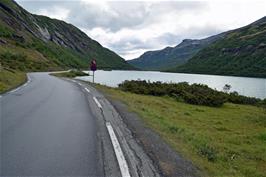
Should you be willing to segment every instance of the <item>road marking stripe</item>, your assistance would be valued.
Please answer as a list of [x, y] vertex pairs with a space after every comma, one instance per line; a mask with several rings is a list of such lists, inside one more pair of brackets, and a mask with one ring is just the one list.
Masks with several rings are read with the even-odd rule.
[[89, 94], [90, 92], [90, 90], [86, 88], [85, 89]]
[[81, 86], [83, 85], [81, 83], [77, 83]]
[[97, 98], [95, 97], [93, 97], [93, 98], [95, 102], [99, 108], [103, 108], [102, 107]]
[[17, 88], [9, 92], [12, 93], [18, 91], [20, 88], [21, 87]]
[[130, 177], [129, 169], [123, 153], [118, 140], [115, 134], [111, 124], [109, 123], [111, 122], [106, 122], [106, 126], [110, 137], [112, 142], [113, 146], [119, 166], [122, 177]]

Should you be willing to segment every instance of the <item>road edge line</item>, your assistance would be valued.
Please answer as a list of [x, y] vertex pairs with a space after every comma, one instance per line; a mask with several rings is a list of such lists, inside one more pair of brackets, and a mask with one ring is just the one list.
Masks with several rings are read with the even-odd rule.
[[106, 126], [112, 143], [116, 156], [116, 158], [118, 162], [120, 170], [122, 177], [131, 177], [130, 175], [128, 166], [124, 156], [123, 152], [121, 148], [118, 140], [116, 136], [112, 126], [110, 122], [106, 122]]
[[101, 110], [102, 108], [102, 107], [97, 98], [95, 97], [93, 97], [94, 100], [97, 105]]
[[15, 92], [26, 86], [27, 86], [27, 85], [31, 80], [28, 74], [29, 73], [26, 73], [27, 79], [27, 81], [20, 85], [12, 89], [1, 94], [0, 95], [2, 96], [6, 94], [10, 94]]
[[87, 88], [84, 89], [89, 93], [90, 93], [90, 90]]

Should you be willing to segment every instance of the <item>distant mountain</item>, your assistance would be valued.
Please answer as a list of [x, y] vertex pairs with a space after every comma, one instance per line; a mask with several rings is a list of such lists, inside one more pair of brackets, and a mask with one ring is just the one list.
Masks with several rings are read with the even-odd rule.
[[110, 50], [101, 46], [98, 42], [90, 38], [83, 32], [74, 26], [63, 21], [49, 18], [45, 16], [35, 15], [28, 12], [21, 7], [13, 0], [0, 0], [0, 58], [2, 67], [12, 69], [26, 71], [30, 71], [49, 70], [69, 68], [75, 67], [80, 68], [87, 68], [91, 59], [95, 58], [97, 60], [99, 68], [118, 69], [134, 69], [125, 60]]
[[194, 73], [214, 74], [225, 75], [244, 76], [257, 77], [266, 77], [266, 16], [251, 24], [244, 27], [227, 32], [224, 38], [218, 40], [200, 51], [194, 56], [185, 64], [174, 69], [169, 71], [179, 72]]
[[165, 70], [185, 63], [191, 58], [199, 51], [217, 40], [223, 38], [224, 34], [220, 34], [203, 39], [199, 40], [186, 39], [181, 42], [181, 43], [174, 47], [167, 47], [161, 50], [154, 51], [150, 51], [146, 52], [138, 58], [137, 59], [129, 60], [128, 62], [137, 68], [139, 68], [145, 70]]

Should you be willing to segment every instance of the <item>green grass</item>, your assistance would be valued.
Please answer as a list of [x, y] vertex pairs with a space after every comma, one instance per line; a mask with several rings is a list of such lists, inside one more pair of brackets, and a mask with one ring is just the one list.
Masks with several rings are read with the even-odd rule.
[[226, 176], [245, 176], [260, 177], [265, 176], [266, 166], [266, 110], [260, 107], [244, 105], [232, 104], [227, 103], [223, 106], [219, 108], [186, 104], [182, 102], [177, 102], [174, 98], [138, 95], [102, 86], [95, 86], [99, 89], [109, 94], [112, 98], [120, 100], [128, 106], [129, 110], [138, 113], [147, 126], [159, 133], [163, 139], [186, 158], [191, 159], [194, 164], [200, 168], [202, 172], [209, 176], [215, 177]]
[[68, 72], [54, 73], [50, 74], [58, 77], [67, 77], [72, 78], [80, 76], [87, 76], [89, 75], [81, 71], [76, 70], [78, 71], [76, 71], [72, 70]]
[[10, 90], [20, 85], [21, 84], [26, 81], [26, 74], [22, 72], [10, 70], [2, 70], [4, 69], [0, 70], [0, 93], [2, 93], [6, 91]]

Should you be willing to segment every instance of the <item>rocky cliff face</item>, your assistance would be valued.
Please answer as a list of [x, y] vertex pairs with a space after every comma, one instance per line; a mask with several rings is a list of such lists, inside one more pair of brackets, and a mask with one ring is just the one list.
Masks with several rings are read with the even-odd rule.
[[[61, 67], [86, 67], [91, 59], [95, 58], [98, 62], [99, 68], [122, 69], [132, 69], [132, 67], [122, 58], [110, 50], [103, 47], [96, 41], [90, 38], [83, 32], [74, 26], [63, 21], [52, 19], [48, 17], [31, 14], [25, 10], [12, 0], [0, 0], [0, 39], [7, 42], [4, 47], [6, 50], [1, 52], [7, 52], [9, 48], [24, 48], [20, 50], [25, 50], [26, 48], [34, 50], [45, 57], [46, 59], [50, 61], [50, 65]], [[30, 55], [28, 51], [23, 53]], [[31, 56], [27, 56], [27, 58], [32, 58]], [[3, 59], [3, 55], [1, 55]]]
[[224, 36], [224, 34], [219, 34], [221, 35], [218, 35], [203, 39], [200, 40], [184, 39], [181, 43], [174, 47], [167, 47], [161, 50], [154, 51], [150, 51], [146, 52], [138, 58], [133, 60], [128, 61], [129, 63], [138, 68], [145, 70], [166, 70], [185, 63], [192, 57], [200, 50]]

